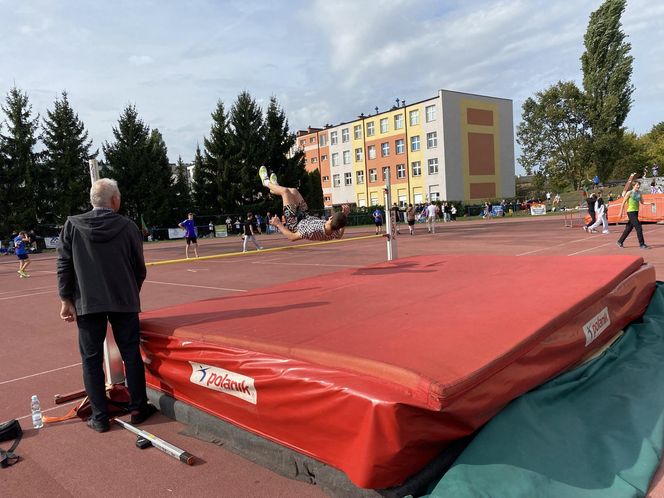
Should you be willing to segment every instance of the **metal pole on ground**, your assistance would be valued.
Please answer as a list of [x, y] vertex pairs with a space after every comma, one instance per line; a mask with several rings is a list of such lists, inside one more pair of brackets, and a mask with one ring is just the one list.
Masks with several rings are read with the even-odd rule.
[[387, 259], [390, 261], [398, 257], [397, 254], [397, 245], [394, 230], [395, 228], [393, 224], [391, 206], [392, 206], [391, 197], [391, 188], [389, 174], [389, 172], [385, 179], [385, 187], [384, 191], [385, 195], [385, 206], [386, 228], [387, 250]]

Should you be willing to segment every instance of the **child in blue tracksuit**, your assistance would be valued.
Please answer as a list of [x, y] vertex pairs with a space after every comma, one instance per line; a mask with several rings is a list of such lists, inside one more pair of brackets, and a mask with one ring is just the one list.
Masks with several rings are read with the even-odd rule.
[[30, 263], [26, 242], [29, 242], [29, 239], [25, 231], [20, 231], [17, 237], [14, 237], [15, 253], [19, 261], [19, 268], [18, 273], [20, 278], [26, 278], [30, 276], [25, 270], [26, 270]]

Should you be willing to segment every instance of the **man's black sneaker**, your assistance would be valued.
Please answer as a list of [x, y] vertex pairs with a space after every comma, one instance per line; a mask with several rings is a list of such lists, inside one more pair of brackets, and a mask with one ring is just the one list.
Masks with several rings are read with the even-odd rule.
[[107, 432], [110, 428], [110, 424], [108, 420], [104, 421], [98, 421], [91, 417], [89, 417], [86, 422], [87, 426], [99, 433]]
[[154, 405], [148, 404], [142, 409], [131, 412], [131, 419], [130, 417], [131, 424], [141, 424], [151, 416], [158, 411]]
[[645, 244], [644, 244], [639, 247], [642, 249], [650, 249], [650, 246], [649, 246]]
[[616, 242], [616, 245], [621, 248], [623, 248], [624, 247], [622, 243], [620, 242]]

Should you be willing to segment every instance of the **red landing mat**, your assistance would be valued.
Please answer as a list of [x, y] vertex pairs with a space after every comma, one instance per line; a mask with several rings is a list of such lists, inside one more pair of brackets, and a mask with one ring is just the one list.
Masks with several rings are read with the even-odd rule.
[[359, 487], [382, 488], [398, 485], [425, 465], [450, 442], [475, 431], [514, 398], [572, 366], [609, 341], [620, 329], [643, 313], [655, 286], [655, 271], [640, 258], [629, 256], [572, 257], [439, 256], [409, 258], [292, 282], [239, 295], [175, 306], [142, 314], [141, 326], [150, 386], [177, 399], [342, 470]]

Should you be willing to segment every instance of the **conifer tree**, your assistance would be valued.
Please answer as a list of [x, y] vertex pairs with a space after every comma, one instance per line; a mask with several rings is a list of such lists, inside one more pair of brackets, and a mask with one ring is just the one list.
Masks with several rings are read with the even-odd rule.
[[[102, 146], [103, 152], [106, 159], [106, 166], [103, 171], [105, 176], [110, 176], [117, 181], [122, 193], [122, 211], [136, 222], [140, 224], [140, 216], [144, 213], [146, 204], [145, 200], [150, 193], [149, 163], [151, 159], [149, 152], [150, 131], [148, 126], [140, 119], [134, 105], [128, 105], [120, 116], [117, 127], [113, 127], [114, 143], [105, 142]], [[153, 220], [146, 220], [153, 224]], [[148, 184], [147, 190], [144, 186]]]
[[586, 50], [581, 57], [583, 76], [583, 86], [587, 103], [587, 117], [592, 131], [591, 142], [592, 161], [601, 180], [606, 180], [612, 174], [616, 159], [621, 156], [619, 148], [624, 130], [623, 125], [631, 107], [633, 88], [631, 80], [633, 58], [629, 53], [632, 45], [625, 41], [626, 35], [622, 32], [620, 19], [625, 9], [626, 0], [606, 0], [598, 9], [591, 14], [584, 40]]
[[32, 108], [26, 93], [14, 87], [8, 93], [4, 105], [0, 106], [5, 115], [5, 132], [0, 131], [0, 150], [2, 173], [2, 183], [0, 193], [2, 215], [0, 222], [3, 226], [3, 231], [32, 228], [48, 210], [48, 204], [42, 202], [45, 189], [40, 182], [44, 182], [44, 176], [40, 170], [40, 156], [34, 149], [39, 137], [37, 135], [39, 116], [32, 118]]
[[239, 95], [231, 110], [229, 119], [231, 127], [230, 142], [231, 155], [229, 164], [222, 174], [222, 191], [223, 206], [227, 212], [235, 212], [246, 206], [252, 205], [262, 196], [262, 189], [257, 177], [259, 168], [265, 160], [265, 150], [264, 127], [262, 111], [250, 94], [245, 91]]
[[163, 226], [178, 219], [180, 214], [176, 212], [175, 199], [175, 193], [173, 187], [173, 175], [167, 153], [167, 148], [162, 135], [158, 129], [153, 129], [150, 134], [147, 153], [149, 158], [146, 165], [146, 171], [140, 177], [140, 190], [144, 192], [143, 210], [139, 213], [144, 217], [145, 222], [151, 225]]
[[197, 144], [194, 160], [194, 166], [192, 192], [192, 200], [197, 212], [202, 213], [207, 213], [212, 212], [214, 206], [216, 206], [218, 201], [218, 191], [217, 176], [202, 155], [200, 147]]
[[53, 110], [47, 110], [47, 116], [43, 121], [44, 167], [52, 179], [49, 187], [54, 219], [47, 221], [63, 223], [67, 216], [83, 212], [89, 208], [89, 197], [90, 181], [88, 160], [97, 156], [97, 151], [91, 153], [92, 141], [88, 139], [88, 133], [71, 106], [66, 92], [62, 92], [60, 99], [55, 100]]
[[211, 213], [219, 212], [220, 208], [226, 206], [226, 202], [234, 180], [229, 174], [229, 166], [230, 152], [229, 148], [230, 142], [228, 119], [223, 102], [218, 100], [216, 110], [211, 114], [212, 122], [209, 138], [204, 139], [205, 154], [204, 159], [205, 164], [204, 168], [207, 173], [207, 178], [209, 194], [203, 199], [207, 202], [201, 206], [204, 211]]
[[178, 157], [178, 159], [175, 170], [174, 197], [174, 202], [175, 212], [181, 215], [190, 211], [193, 211], [189, 178], [186, 167], [181, 157]]

